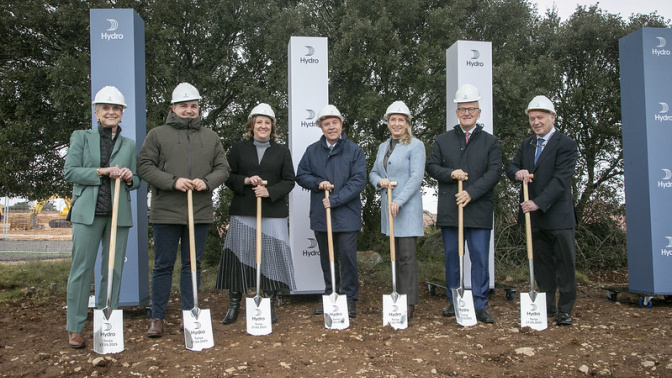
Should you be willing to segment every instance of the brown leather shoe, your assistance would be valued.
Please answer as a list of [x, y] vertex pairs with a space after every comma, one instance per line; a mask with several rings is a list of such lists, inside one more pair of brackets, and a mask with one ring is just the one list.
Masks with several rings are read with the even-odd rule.
[[163, 319], [153, 318], [151, 324], [151, 325], [146, 335], [150, 338], [157, 338], [162, 337], [164, 329], [164, 323]]
[[80, 349], [84, 347], [85, 346], [85, 342], [82, 333], [68, 332], [68, 338], [69, 346], [72, 348], [76, 349]]

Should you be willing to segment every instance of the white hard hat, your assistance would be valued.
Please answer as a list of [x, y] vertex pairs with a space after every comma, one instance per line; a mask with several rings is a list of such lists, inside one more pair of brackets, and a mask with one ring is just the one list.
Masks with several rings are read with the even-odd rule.
[[481, 97], [479, 90], [474, 86], [470, 84], [465, 84], [460, 86], [456, 92], [454, 100], [454, 103], [462, 103], [480, 101]]
[[172, 93], [172, 97], [171, 104], [182, 102], [198, 100], [199, 101], [202, 99], [200, 95], [198, 90], [192, 85], [188, 83], [184, 82], [177, 85]]
[[385, 122], [386, 121], [388, 120], [389, 115], [394, 114], [402, 114], [408, 116], [409, 119], [413, 118], [412, 117], [409, 109], [403, 101], [395, 101], [388, 107], [385, 114], [383, 118]]
[[317, 119], [316, 119], [319, 125], [319, 122], [324, 118], [331, 117], [335, 117], [339, 118], [342, 123], [343, 121], [343, 117], [339, 110], [333, 105], [329, 104], [324, 107], [318, 112]]
[[555, 110], [554, 105], [551, 100], [544, 96], [540, 95], [533, 98], [526, 109], [525, 113], [528, 114], [530, 110], [542, 110], [547, 111], [553, 114], [556, 114]]
[[251, 113], [249, 114], [248, 119], [250, 119], [254, 116], [258, 115], [262, 115], [271, 118], [274, 123], [276, 121], [275, 114], [270, 105], [269, 105], [265, 103], [260, 103], [252, 109]]
[[125, 108], [127, 107], [124, 96], [116, 87], [112, 86], [106, 86], [99, 90], [96, 94], [94, 100], [91, 104], [110, 104], [119, 105]]

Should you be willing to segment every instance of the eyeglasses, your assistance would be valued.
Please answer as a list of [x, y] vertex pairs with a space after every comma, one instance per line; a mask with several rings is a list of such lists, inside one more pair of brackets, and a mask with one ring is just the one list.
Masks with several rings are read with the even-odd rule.
[[474, 107], [470, 107], [468, 108], [457, 108], [457, 113], [461, 115], [465, 114], [467, 112], [471, 115], [476, 114], [474, 113], [478, 110], [480, 110], [480, 108]]
[[545, 140], [542, 144], [539, 144], [535, 143], [537, 139], [535, 138], [534, 138], [530, 141], [530, 145], [535, 147], [536, 148], [540, 148], [538, 147], [544, 148], [547, 143]]

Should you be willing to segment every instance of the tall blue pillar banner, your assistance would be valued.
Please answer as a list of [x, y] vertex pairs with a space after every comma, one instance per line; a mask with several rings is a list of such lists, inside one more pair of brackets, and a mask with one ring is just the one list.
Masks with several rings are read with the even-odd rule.
[[[121, 125], [122, 135], [135, 140], [138, 152], [143, 143], [146, 132], [145, 48], [144, 21], [133, 9], [90, 9], [91, 66], [91, 99], [102, 87], [110, 85], [117, 87], [123, 94], [128, 106], [124, 111]], [[148, 253], [147, 195], [147, 185], [143, 182], [138, 190], [131, 192], [131, 201], [134, 225], [129, 233], [119, 302], [121, 306], [133, 306], [149, 304]], [[99, 290], [100, 274], [100, 257], [96, 264], [96, 294]], [[97, 128], [95, 117], [92, 117], [92, 126]]]
[[670, 108], [672, 101], [672, 29], [660, 28], [642, 28], [624, 37], [619, 41], [620, 57], [621, 96], [626, 205], [627, 247], [630, 291], [650, 295], [672, 295], [672, 194], [672, 115]]

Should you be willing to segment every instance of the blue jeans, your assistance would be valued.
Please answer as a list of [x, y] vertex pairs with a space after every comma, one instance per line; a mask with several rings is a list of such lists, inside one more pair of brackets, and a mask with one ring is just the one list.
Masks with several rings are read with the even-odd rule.
[[[191, 310], [194, 306], [191, 274], [188, 225], [174, 224], [153, 224], [154, 256], [154, 268], [152, 274], [151, 290], [152, 308], [152, 318], [164, 319], [167, 305], [170, 295], [173, 271], [176, 260], [178, 242], [181, 246], [181, 269], [180, 276], [181, 310]], [[205, 244], [209, 227], [209, 224], [195, 224], [194, 228], [196, 256], [197, 286], [200, 286], [201, 264], [201, 259], [204, 252]]]
[[[468, 246], [471, 263], [471, 288], [474, 300], [474, 306], [476, 310], [483, 309], [487, 309], [488, 305], [487, 294], [489, 290], [489, 246], [491, 231], [486, 229], [471, 228], [465, 227], [464, 232], [464, 237], [465, 241]], [[442, 227], [442, 236], [444, 244], [445, 256], [445, 262], [447, 297], [450, 303], [453, 303], [452, 293], [450, 289], [454, 289], [459, 288], [459, 276], [460, 268], [459, 263], [458, 240], [458, 227]]]

